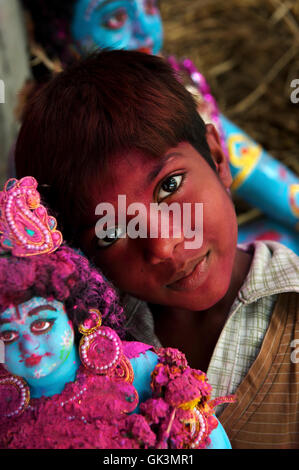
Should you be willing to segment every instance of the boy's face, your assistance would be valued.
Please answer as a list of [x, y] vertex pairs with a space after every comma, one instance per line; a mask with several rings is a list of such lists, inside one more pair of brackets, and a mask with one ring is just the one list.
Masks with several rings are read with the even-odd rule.
[[[140, 219], [146, 220], [148, 228], [151, 223], [150, 204], [163, 202], [169, 205], [175, 202], [183, 209], [183, 203], [191, 203], [191, 227], [202, 231], [202, 245], [186, 249], [185, 242], [193, 239], [186, 239], [182, 221], [179, 237], [174, 231], [172, 224], [174, 218], [170, 217], [170, 229], [168, 238], [162, 238], [160, 229], [156, 238], [132, 238], [128, 235], [115, 241], [111, 238], [99, 239], [95, 234], [95, 225], [100, 216], [94, 218], [93, 228], [85, 231], [82, 238], [82, 244], [85, 251], [114, 283], [120, 289], [150, 303], [164, 305], [192, 310], [204, 310], [217, 303], [226, 293], [230, 283], [237, 242], [237, 225], [235, 211], [228, 192], [231, 181], [227, 160], [223, 155], [216, 133], [212, 125], [207, 125], [207, 139], [217, 166], [217, 174], [189, 143], [182, 143], [166, 152], [165, 158], [157, 159], [147, 157], [139, 152], [133, 151], [119, 157], [110, 166], [108, 176], [100, 182], [94, 197], [94, 209], [101, 202], [109, 202], [115, 209], [117, 234], [121, 235], [123, 227], [118, 228], [118, 195], [125, 195], [127, 208], [133, 203], [141, 203], [145, 209], [142, 213]], [[203, 203], [203, 222], [199, 227], [194, 211], [195, 203]], [[137, 214], [132, 211], [132, 215], [126, 215], [127, 233], [129, 225]]]

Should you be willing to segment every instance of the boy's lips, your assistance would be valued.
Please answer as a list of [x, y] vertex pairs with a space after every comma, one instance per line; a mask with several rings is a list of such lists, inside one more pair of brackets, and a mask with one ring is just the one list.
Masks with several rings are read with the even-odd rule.
[[195, 290], [205, 279], [208, 272], [209, 263], [210, 259], [210, 250], [205, 255], [196, 260], [191, 265], [186, 271], [181, 271], [174, 276], [170, 283], [168, 283], [166, 287], [170, 289], [178, 291], [182, 291]]

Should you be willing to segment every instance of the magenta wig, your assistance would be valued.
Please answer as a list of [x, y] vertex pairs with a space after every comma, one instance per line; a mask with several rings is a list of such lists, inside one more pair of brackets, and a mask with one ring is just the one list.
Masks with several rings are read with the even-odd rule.
[[98, 308], [101, 312], [104, 325], [115, 329], [120, 336], [124, 337], [124, 314], [119, 302], [117, 294], [115, 290], [99, 271], [92, 267], [86, 258], [70, 247], [62, 245], [58, 250], [50, 254], [33, 256], [25, 258], [20, 258], [8, 255], [0, 257], [0, 313], [8, 308], [10, 304], [16, 305], [24, 302], [33, 297], [41, 297], [58, 300], [64, 304], [69, 318], [75, 327], [87, 317], [89, 308]]

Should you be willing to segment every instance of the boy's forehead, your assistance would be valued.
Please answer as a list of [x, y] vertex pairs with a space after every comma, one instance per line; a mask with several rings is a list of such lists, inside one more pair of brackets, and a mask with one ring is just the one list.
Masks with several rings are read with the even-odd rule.
[[103, 185], [101, 184], [99, 189], [107, 190], [107, 185], [112, 190], [116, 189], [120, 186], [127, 183], [136, 178], [137, 174], [140, 179], [146, 179], [146, 175], [156, 166], [160, 158], [148, 154], [137, 149], [134, 149], [120, 153], [109, 160], [103, 174]]
[[149, 176], [147, 175], [158, 174], [158, 170], [160, 170], [170, 162], [176, 158], [174, 157], [184, 156], [186, 153], [188, 145], [187, 143], [181, 143], [176, 146], [167, 148], [159, 155], [155, 155], [148, 152], [137, 149], [126, 151], [114, 157], [108, 165], [108, 175], [112, 178], [123, 176], [122, 171], [123, 169], [140, 171], [145, 179]]
[[141, 189], [145, 190], [164, 168], [177, 158], [184, 156], [184, 150], [183, 146], [179, 145], [176, 147], [170, 148], [160, 156], [155, 156], [137, 149], [133, 149], [122, 153], [114, 157], [109, 161], [104, 173], [102, 174], [103, 178], [99, 185], [97, 185], [98, 190], [97, 194], [103, 196], [103, 192], [107, 196], [126, 188], [129, 190], [133, 189], [134, 184], [137, 192], [136, 181], [138, 182], [138, 186], [142, 186]]
[[108, 203], [117, 207], [119, 195], [135, 194], [135, 202], [138, 202], [138, 193], [144, 192], [147, 178], [159, 162], [159, 158], [134, 149], [134, 150], [125, 151], [109, 159], [105, 166], [101, 166], [91, 182], [87, 190], [86, 204], [85, 209], [80, 218], [80, 228], [82, 231], [90, 229], [97, 221], [99, 217], [94, 212], [99, 203]]

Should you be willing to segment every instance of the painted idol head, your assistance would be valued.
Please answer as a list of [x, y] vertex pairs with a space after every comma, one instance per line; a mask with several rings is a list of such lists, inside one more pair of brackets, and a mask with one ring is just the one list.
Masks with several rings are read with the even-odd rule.
[[79, 0], [75, 3], [73, 20], [71, 26], [71, 31], [74, 39], [81, 50], [86, 51], [90, 51], [99, 47], [102, 48], [135, 50], [140, 50], [149, 52], [155, 54], [159, 53], [162, 47], [163, 35], [162, 22], [156, 0]]

